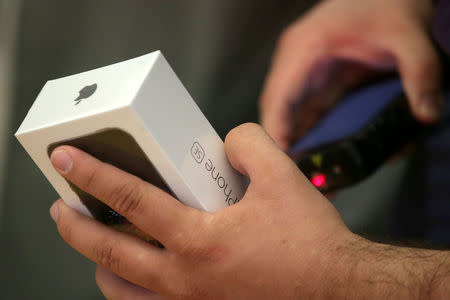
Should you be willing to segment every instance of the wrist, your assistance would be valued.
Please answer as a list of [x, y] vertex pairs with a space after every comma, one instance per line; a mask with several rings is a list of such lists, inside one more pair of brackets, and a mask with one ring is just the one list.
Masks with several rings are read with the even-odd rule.
[[[414, 269], [410, 269], [412, 266], [400, 261], [397, 257], [399, 253], [395, 253], [397, 247], [375, 243], [359, 237], [351, 246], [349, 261], [351, 258], [353, 262], [349, 283], [349, 288], [348, 295], [353, 296], [360, 297], [364, 295], [373, 295], [373, 299], [384, 299], [392, 296], [397, 299], [419, 299], [421, 292], [417, 285], [412, 284], [412, 281], [416, 281], [423, 274], [417, 274]], [[404, 269], [406, 265], [408, 270]]]
[[448, 292], [449, 260], [448, 252], [400, 247], [372, 242], [355, 235], [335, 249], [337, 258], [328, 273], [330, 277], [327, 281], [335, 283], [330, 294], [334, 299], [363, 298], [384, 299], [388, 298], [399, 299], [439, 299]]
[[317, 278], [314, 290], [319, 292], [317, 293], [319, 297], [314, 297], [321, 299], [350, 299], [357, 295], [352, 292], [355, 290], [353, 282], [355, 278], [355, 271], [359, 265], [359, 260], [355, 254], [358, 252], [357, 247], [360, 247], [360, 243], [362, 238], [349, 231], [338, 237], [334, 236], [329, 242], [324, 250], [324, 253], [320, 253], [321, 259], [321, 267], [319, 267], [321, 276]]

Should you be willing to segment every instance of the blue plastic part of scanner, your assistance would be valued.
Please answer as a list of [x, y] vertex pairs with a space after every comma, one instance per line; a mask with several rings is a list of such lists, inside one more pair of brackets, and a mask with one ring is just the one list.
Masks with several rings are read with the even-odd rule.
[[311, 130], [291, 147], [290, 152], [295, 153], [303, 152], [319, 146], [327, 144], [347, 138], [355, 134], [362, 129], [381, 111], [403, 91], [400, 79], [396, 78], [372, 85], [368, 87], [362, 88], [349, 94], [337, 104], [335, 108], [330, 112]]

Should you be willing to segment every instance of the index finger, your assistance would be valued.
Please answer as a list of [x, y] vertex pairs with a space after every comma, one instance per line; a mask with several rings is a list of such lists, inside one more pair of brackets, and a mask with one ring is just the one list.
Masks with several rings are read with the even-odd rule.
[[[294, 27], [285, 32], [280, 39], [273, 61], [271, 68], [264, 86], [260, 101], [260, 112], [261, 124], [275, 141], [281, 149], [286, 150], [289, 145], [295, 120], [293, 118], [293, 109], [295, 104], [301, 96], [302, 91], [306, 91], [308, 87], [308, 77], [311, 70], [318, 62], [321, 58], [326, 56], [327, 52], [327, 48], [311, 45], [314, 43], [318, 44], [318, 41], [310, 42], [306, 39], [302, 38], [302, 31]], [[306, 48], [314, 48], [313, 52]]]
[[101, 161], [78, 149], [70, 146], [63, 146], [55, 149], [51, 155], [51, 162], [61, 175], [84, 191], [95, 197], [126, 218], [141, 230], [155, 238], [169, 248], [175, 244], [179, 235], [187, 235], [189, 229], [195, 227], [192, 223], [200, 217], [200, 211], [185, 206], [169, 194], [137, 177]]

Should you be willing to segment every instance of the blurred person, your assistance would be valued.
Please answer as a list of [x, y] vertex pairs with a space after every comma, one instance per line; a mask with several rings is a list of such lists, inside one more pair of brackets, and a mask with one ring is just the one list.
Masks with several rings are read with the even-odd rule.
[[434, 6], [432, 0], [401, 0], [397, 1], [381, 0], [365, 0], [357, 2], [345, 0], [332, 0], [323, 2], [302, 18], [290, 25], [280, 38], [261, 98], [261, 121], [264, 127], [282, 149], [287, 149], [288, 145], [305, 132], [352, 87], [372, 76], [385, 72], [398, 71], [402, 79], [403, 85], [413, 113], [418, 120], [427, 123], [432, 123], [438, 120], [443, 107], [442, 77], [441, 62], [429, 35], [431, 21], [434, 14]]
[[[417, 147], [418, 151], [410, 159], [394, 210], [393, 219], [388, 230], [392, 238], [427, 240], [439, 244], [450, 245], [450, 207], [447, 189], [450, 176], [450, 163], [448, 156], [450, 145], [449, 103], [444, 101], [442, 64], [447, 62], [450, 51], [450, 41], [448, 29], [450, 25], [450, 5], [448, 1], [414, 0], [367, 0], [356, 2], [345, 0], [331, 0], [320, 3], [305, 16], [296, 20], [284, 31], [279, 40], [260, 100], [260, 118], [263, 126], [281, 149], [285, 150], [308, 130], [337, 103], [342, 96], [352, 88], [370, 79], [395, 72], [399, 74], [413, 115], [424, 124], [439, 124], [433, 134]], [[445, 60], [441, 62], [439, 50], [435, 46], [437, 42], [445, 53]]]

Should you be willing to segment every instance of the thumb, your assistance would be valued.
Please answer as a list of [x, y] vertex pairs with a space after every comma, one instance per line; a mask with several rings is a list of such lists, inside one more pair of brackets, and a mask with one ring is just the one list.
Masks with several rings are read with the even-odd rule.
[[408, 33], [406, 40], [398, 39], [394, 51], [396, 57], [398, 62], [398, 66], [402, 79], [404, 88], [409, 101], [412, 112], [419, 121], [426, 123], [432, 123], [438, 121], [443, 108], [443, 96], [441, 84], [442, 77], [442, 73], [439, 57], [429, 38], [423, 30], [416, 30]]
[[225, 150], [228, 158], [232, 166], [241, 173], [249, 177], [252, 183], [256, 182], [263, 183], [274, 178], [287, 178], [284, 176], [291, 176], [294, 172], [298, 172], [297, 168], [290, 158], [280, 149], [264, 130], [261, 126], [253, 123], [247, 123], [239, 126], [230, 131], [226, 137], [225, 142]]

